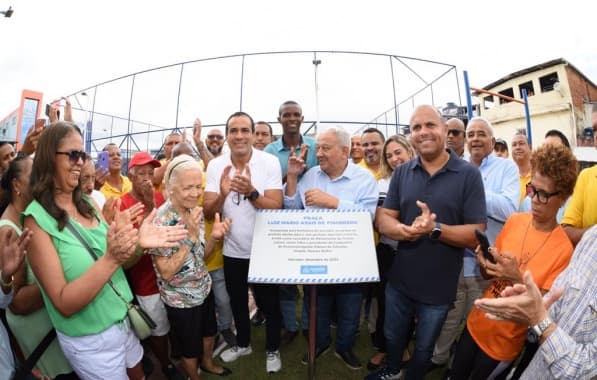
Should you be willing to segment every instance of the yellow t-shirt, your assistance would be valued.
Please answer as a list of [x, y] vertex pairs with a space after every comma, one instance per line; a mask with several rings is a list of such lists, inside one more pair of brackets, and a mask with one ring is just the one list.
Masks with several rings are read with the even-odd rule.
[[597, 223], [597, 164], [581, 171], [579, 175], [573, 192], [563, 218], [562, 224], [567, 224], [577, 228], [588, 228]]
[[381, 170], [375, 171], [368, 167], [365, 161], [365, 159], [363, 159], [357, 164], [356, 165], [364, 168], [368, 170], [374, 177], [377, 182], [381, 177]]
[[121, 175], [122, 183], [122, 191], [120, 191], [116, 188], [112, 186], [107, 182], [99, 189], [105, 196], [106, 200], [111, 197], [115, 197], [113, 198], [118, 199], [123, 195], [131, 191], [132, 189], [132, 184], [128, 178], [128, 177]]
[[525, 176], [521, 176], [519, 177], [520, 185], [520, 191], [519, 208], [520, 206], [524, 200], [527, 194], [526, 188], [527, 184], [531, 182], [531, 174], [530, 172]]

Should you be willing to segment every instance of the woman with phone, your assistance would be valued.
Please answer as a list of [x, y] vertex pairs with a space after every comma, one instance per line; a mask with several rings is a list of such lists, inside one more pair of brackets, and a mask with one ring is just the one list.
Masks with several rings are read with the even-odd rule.
[[[558, 210], [573, 192], [578, 170], [577, 160], [568, 148], [546, 144], [534, 151], [531, 156], [532, 178], [529, 188], [532, 201], [532, 211], [525, 213], [516, 213], [509, 217], [495, 241], [495, 245], [489, 251], [496, 263], [485, 258], [481, 248], [477, 248], [477, 257], [483, 274], [493, 279], [482, 298], [498, 298], [503, 289], [516, 283], [523, 283], [523, 275], [526, 270], [530, 271], [538, 285], [544, 293], [550, 290], [553, 282], [560, 272], [566, 268], [572, 255], [573, 247], [562, 227], [558, 223], [556, 217]], [[474, 308], [468, 316], [466, 326], [459, 340], [449, 379], [479, 379], [498, 378], [497, 375], [505, 376], [510, 365], [517, 357], [522, 349], [527, 337], [527, 326], [489, 319], [482, 310]]]

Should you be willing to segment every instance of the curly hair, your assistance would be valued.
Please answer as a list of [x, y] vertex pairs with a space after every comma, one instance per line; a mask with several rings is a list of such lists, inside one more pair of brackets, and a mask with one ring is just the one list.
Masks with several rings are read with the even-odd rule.
[[[32, 198], [41, 204], [41, 205], [58, 223], [59, 229], [62, 230], [68, 221], [68, 214], [56, 204], [55, 198], [56, 152], [64, 139], [72, 134], [82, 135], [76, 124], [69, 122], [58, 122], [51, 125], [43, 131], [40, 137], [37, 149], [33, 163], [29, 186], [29, 190]], [[80, 214], [88, 218], [95, 216], [93, 207], [83, 198], [81, 188], [79, 184], [74, 190], [72, 194], [72, 200]]]
[[576, 158], [570, 149], [564, 146], [557, 146], [550, 144], [544, 144], [532, 153], [531, 158], [532, 173], [538, 172], [542, 175], [552, 179], [554, 181], [555, 191], [559, 192], [565, 198], [572, 194], [577, 179], [579, 166]]
[[397, 143], [403, 147], [407, 152], [411, 160], [415, 156], [415, 152], [410, 142], [405, 136], [401, 135], [393, 135], [388, 138], [385, 142], [382, 150], [381, 165], [380, 173], [382, 178], [387, 178], [392, 175], [393, 171], [387, 160], [386, 155], [387, 148], [389, 143], [393, 142]]

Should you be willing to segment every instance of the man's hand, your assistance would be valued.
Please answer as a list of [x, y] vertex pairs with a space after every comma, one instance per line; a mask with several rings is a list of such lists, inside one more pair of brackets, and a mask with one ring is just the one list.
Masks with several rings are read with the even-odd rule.
[[336, 209], [339, 203], [339, 199], [321, 190], [313, 188], [306, 191], [304, 195], [305, 199], [305, 205], [309, 206], [313, 206], [331, 209]]
[[103, 185], [106, 181], [109, 175], [109, 170], [98, 167], [96, 169], [95, 184], [94, 186], [95, 190], [99, 190]]
[[548, 314], [547, 310], [563, 293], [563, 289], [554, 290], [548, 298], [543, 298], [541, 292], [533, 280], [531, 273], [527, 270], [523, 275], [524, 284], [516, 284], [511, 287], [506, 287], [501, 294], [501, 298], [492, 299], [488, 298], [479, 299], [475, 301], [475, 306], [486, 312], [486, 316], [491, 319], [498, 320], [506, 320], [529, 326], [535, 325], [544, 319]]
[[249, 166], [245, 164], [244, 170], [240, 171], [236, 171], [236, 172], [231, 181], [231, 190], [239, 193], [240, 194], [247, 195], [251, 193], [255, 188], [251, 182], [251, 174]]
[[202, 124], [200, 119], [196, 118], [193, 124], [193, 138], [194, 142], [197, 147], [198, 148], [201, 142], [201, 138]]
[[415, 232], [421, 236], [430, 234], [435, 226], [436, 214], [431, 212], [427, 204], [421, 201], [416, 201], [416, 205], [421, 209], [421, 214], [415, 219], [411, 225]]
[[[293, 148], [292, 146], [289, 157], [288, 162], [287, 176], [293, 176], [297, 177], [303, 173], [306, 168], [305, 160], [301, 154], [296, 158], [294, 146]], [[307, 148], [308, 150], [308, 145]]]
[[70, 122], [74, 122], [74, 120], [72, 116], [72, 107], [71, 103], [67, 97], [62, 97], [61, 99], [65, 101], [64, 118], [64, 120]]
[[231, 169], [231, 165], [227, 165], [224, 169], [221, 175], [220, 180], [220, 193], [223, 198], [227, 197], [231, 190], [231, 179], [229, 176]]

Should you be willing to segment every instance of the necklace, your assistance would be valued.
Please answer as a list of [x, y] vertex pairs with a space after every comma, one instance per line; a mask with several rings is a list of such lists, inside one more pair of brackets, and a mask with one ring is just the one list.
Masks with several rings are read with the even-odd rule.
[[523, 252], [526, 244], [526, 240], [528, 232], [532, 222], [532, 218], [528, 224], [525, 232], [521, 248], [520, 253], [521, 260], [518, 267], [525, 267], [541, 250], [545, 245], [550, 238], [552, 234], [556, 227], [553, 228], [541, 244], [535, 251], [535, 252], [531, 254], [530, 251], [527, 251], [526, 255], [523, 256]]

